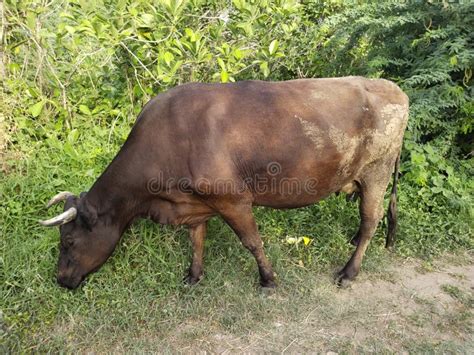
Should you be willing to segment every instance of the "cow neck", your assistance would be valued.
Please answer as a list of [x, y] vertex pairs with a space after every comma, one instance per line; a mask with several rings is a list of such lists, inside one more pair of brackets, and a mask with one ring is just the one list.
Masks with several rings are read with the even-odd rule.
[[132, 191], [133, 183], [133, 177], [126, 176], [126, 172], [131, 170], [121, 166], [121, 160], [116, 157], [94, 184], [86, 196], [88, 202], [97, 209], [99, 217], [106, 216], [110, 219], [109, 223], [116, 224], [123, 230], [133, 218], [141, 212], [137, 211], [136, 194]]

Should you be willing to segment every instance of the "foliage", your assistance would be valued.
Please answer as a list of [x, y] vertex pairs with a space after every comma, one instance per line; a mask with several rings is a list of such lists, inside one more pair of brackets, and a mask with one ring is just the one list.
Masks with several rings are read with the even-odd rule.
[[[0, 120], [0, 175], [0, 267], [1, 273], [0, 336], [8, 336], [10, 346], [45, 348], [37, 338], [28, 338], [32, 331], [43, 335], [72, 316], [85, 317], [92, 310], [97, 316], [90, 327], [99, 326], [103, 318], [110, 315], [110, 330], [144, 319], [154, 325], [153, 316], [173, 318], [166, 301], [181, 297], [195, 297], [179, 283], [189, 260], [185, 230], [161, 229], [145, 221], [134, 226], [105, 268], [74, 294], [57, 289], [52, 271], [57, 257], [57, 231], [41, 229], [36, 223], [45, 201], [58, 190], [85, 191], [109, 163], [125, 139], [141, 107], [153, 96], [187, 81], [285, 80], [294, 78], [351, 75], [388, 78], [400, 84], [411, 98], [411, 115], [405, 139], [400, 190], [398, 255], [430, 258], [446, 251], [473, 250], [472, 226], [473, 159], [472, 155], [473, 107], [472, 71], [474, 54], [472, 39], [473, 5], [424, 2], [355, 4], [337, 0], [327, 2], [286, 0], [198, 0], [112, 1], [108, 0], [24, 1], [7, 0], [4, 4], [3, 63], [2, 111], [6, 120]], [[359, 223], [356, 208], [337, 196], [309, 208], [287, 211], [255, 210], [268, 253], [282, 281], [300, 288], [299, 273], [333, 268], [345, 261], [351, 248], [347, 241]], [[254, 262], [220, 221], [213, 221], [206, 246], [208, 253], [205, 293], [225, 288], [225, 279], [236, 283], [236, 289], [248, 289], [257, 276]], [[382, 229], [378, 231], [365, 266], [383, 257]]]
[[[148, 1], [125, 2], [87, 1], [70, 1], [65, 6], [62, 2], [44, 7], [37, 2], [12, 4], [7, 13], [11, 29], [7, 32], [8, 64], [9, 75], [7, 83], [12, 92], [26, 92], [29, 97], [21, 111], [15, 113], [18, 122], [33, 136], [41, 136], [44, 132], [61, 131], [64, 124], [75, 127], [88, 117], [107, 123], [122, 115], [133, 117], [150, 97], [177, 84], [190, 81], [231, 81], [261, 76], [268, 77], [270, 71], [282, 64], [278, 60], [283, 54], [278, 42], [290, 38], [299, 21], [295, 13], [300, 7], [295, 1], [272, 2], [264, 1], [253, 4], [237, 0], [229, 10], [227, 2], [160, 0], [151, 7]], [[40, 123], [54, 123], [54, 127], [38, 127]]]

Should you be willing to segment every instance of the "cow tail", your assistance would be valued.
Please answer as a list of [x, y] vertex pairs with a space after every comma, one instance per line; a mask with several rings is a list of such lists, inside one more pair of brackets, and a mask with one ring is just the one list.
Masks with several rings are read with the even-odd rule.
[[399, 170], [400, 160], [400, 152], [396, 159], [395, 163], [393, 179], [393, 183], [391, 192], [389, 205], [387, 215], [388, 224], [388, 228], [386, 238], [386, 248], [393, 248], [395, 241], [395, 237], [397, 226], [397, 187]]

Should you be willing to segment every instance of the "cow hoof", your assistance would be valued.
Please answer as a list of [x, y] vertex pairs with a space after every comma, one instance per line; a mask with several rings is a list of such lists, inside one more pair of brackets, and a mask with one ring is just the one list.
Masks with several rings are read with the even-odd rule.
[[338, 287], [343, 288], [348, 288], [351, 286], [352, 280], [356, 277], [351, 277], [343, 270], [339, 272], [338, 272], [335, 277], [335, 282]]
[[190, 274], [183, 278], [183, 282], [187, 285], [191, 286], [195, 285], [201, 281], [203, 277], [201, 274], [199, 277], [195, 277]]
[[274, 280], [268, 280], [264, 281], [261, 281], [260, 284], [264, 289], [274, 289], [276, 288], [276, 284]]

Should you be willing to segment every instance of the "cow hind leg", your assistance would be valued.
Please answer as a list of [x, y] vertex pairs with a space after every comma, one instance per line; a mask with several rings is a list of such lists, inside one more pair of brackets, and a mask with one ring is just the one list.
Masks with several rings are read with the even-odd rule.
[[188, 284], [193, 285], [199, 282], [202, 277], [203, 271], [203, 264], [204, 242], [206, 234], [207, 222], [205, 222], [195, 226], [190, 227], [189, 233], [193, 251], [192, 261], [187, 275], [184, 280]]
[[372, 174], [368, 173], [369, 177], [361, 182], [361, 195], [359, 208], [361, 221], [359, 229], [356, 235], [351, 242], [357, 246], [351, 258], [342, 270], [337, 274], [336, 279], [337, 284], [341, 286], [346, 286], [356, 277], [360, 270], [362, 260], [370, 241], [374, 234], [379, 223], [383, 216], [383, 201], [384, 195], [390, 176], [390, 169], [385, 175], [379, 171], [385, 171], [384, 166], [379, 166]]
[[360, 227], [357, 233], [356, 233], [350, 241], [351, 244], [355, 246], [357, 246], [359, 244], [360, 236]]
[[237, 234], [243, 245], [246, 248], [252, 253], [256, 260], [258, 266], [260, 277], [260, 283], [262, 287], [273, 288], [276, 286], [272, 267], [264, 252], [262, 240], [258, 232], [258, 228], [253, 215], [251, 205], [232, 205], [220, 211], [223, 218], [226, 222], [233, 230]]

